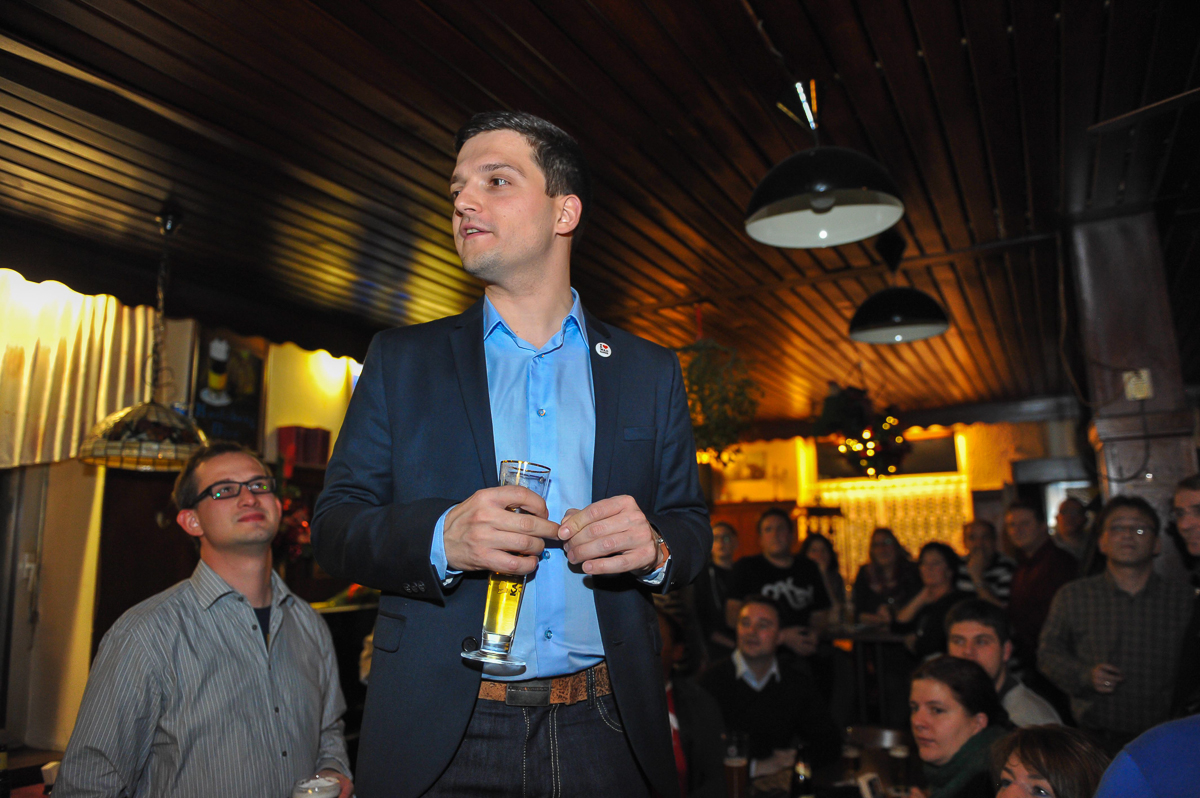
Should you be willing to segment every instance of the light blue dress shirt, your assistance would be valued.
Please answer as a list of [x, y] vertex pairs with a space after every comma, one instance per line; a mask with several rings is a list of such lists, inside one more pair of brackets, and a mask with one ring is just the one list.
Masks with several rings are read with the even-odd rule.
[[[547, 504], [550, 521], [560, 521], [568, 509], [582, 509], [591, 503], [593, 457], [595, 437], [595, 408], [588, 340], [583, 313], [577, 293], [572, 289], [573, 305], [557, 333], [539, 350], [517, 336], [508, 326], [487, 298], [483, 311], [484, 341], [496, 463], [518, 458], [550, 467], [551, 475]], [[511, 676], [485, 672], [490, 678], [522, 680], [575, 673], [603, 661], [603, 649], [590, 579], [569, 563], [558, 541], [548, 541], [540, 563], [527, 582], [511, 654], [527, 663], [527, 670]], [[442, 579], [448, 575], [443, 538], [445, 514], [436, 524], [430, 559]]]

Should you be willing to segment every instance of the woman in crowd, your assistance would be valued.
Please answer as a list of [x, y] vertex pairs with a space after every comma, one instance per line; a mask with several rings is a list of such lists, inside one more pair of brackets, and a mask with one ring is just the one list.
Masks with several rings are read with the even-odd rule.
[[831, 617], [837, 619], [844, 617], [843, 611], [845, 604], [846, 593], [844, 580], [840, 573], [838, 556], [830, 540], [819, 533], [809, 533], [805, 538], [800, 549], [800, 554], [815, 563], [821, 572], [826, 590], [832, 602]]
[[913, 788], [909, 798], [992, 798], [994, 790], [990, 769], [992, 744], [1005, 735], [1008, 720], [998, 698], [992, 681], [982, 667], [973, 662], [943, 655], [922, 664], [913, 674], [910, 692], [910, 715], [912, 732], [924, 770], [927, 789]]
[[995, 798], [1027, 798], [1034, 795], [1043, 798], [1092, 798], [1109, 763], [1107, 755], [1078, 730], [1058, 725], [1042, 725], [1017, 729], [992, 746], [992, 770], [998, 790]]
[[853, 601], [856, 614], [862, 622], [886, 624], [893, 620], [897, 609], [903, 607], [921, 588], [920, 577], [907, 552], [899, 543], [892, 530], [882, 527], [874, 530], [871, 538], [868, 562], [859, 569], [853, 588]]
[[919, 660], [944, 652], [948, 643], [944, 626], [945, 616], [953, 605], [970, 596], [955, 587], [962, 561], [955, 551], [943, 542], [929, 542], [922, 548], [919, 560], [919, 570], [923, 588], [896, 614], [895, 631], [909, 635], [906, 645]]

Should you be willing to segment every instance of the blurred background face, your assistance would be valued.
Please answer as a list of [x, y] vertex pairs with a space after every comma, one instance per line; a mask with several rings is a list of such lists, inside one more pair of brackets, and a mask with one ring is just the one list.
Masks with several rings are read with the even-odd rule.
[[737, 547], [737, 538], [730, 528], [722, 524], [718, 524], [712, 528], [713, 535], [712, 556], [715, 562], [728, 562], [732, 560]]
[[949, 630], [947, 651], [951, 656], [976, 662], [986, 671], [993, 682], [997, 682], [1001, 677], [1005, 663], [1011, 653], [1011, 641], [1002, 645], [994, 629], [976, 621], [965, 621], [954, 624]]
[[888, 568], [895, 564], [897, 557], [896, 548], [892, 540], [887, 534], [877, 533], [872, 536], [870, 547], [870, 559], [877, 567]]
[[772, 515], [765, 518], [760, 525], [759, 529], [760, 547], [763, 553], [769, 557], [781, 558], [790, 554], [794, 536], [791, 523], [780, 516]]
[[923, 584], [928, 587], [939, 587], [948, 585], [952, 582], [953, 574], [947, 562], [941, 554], [931, 550], [926, 552], [921, 556], [919, 566]]
[[832, 561], [832, 553], [829, 544], [822, 538], [814, 538], [807, 550], [807, 558], [817, 564], [822, 571], [828, 570]]
[[970, 553], [980, 552], [985, 560], [990, 560], [996, 551], [996, 541], [994, 536], [988, 528], [981, 524], [971, 523], [966, 526], [964, 533], [964, 543]]
[[1035, 552], [1047, 536], [1046, 530], [1039, 522], [1033, 511], [1022, 508], [1007, 513], [1005, 519], [1005, 529], [1012, 543], [1027, 554]]
[[1140, 566], [1150, 563], [1159, 550], [1159, 537], [1153, 530], [1152, 519], [1147, 518], [1143, 513], [1133, 508], [1121, 507], [1111, 513], [1105, 521], [1099, 544], [1100, 550], [1108, 559], [1110, 564], [1125, 566]]
[[1173, 515], [1178, 529], [1185, 541], [1189, 554], [1200, 557], [1200, 490], [1181, 490], [1176, 493], [1173, 503]]
[[757, 603], [746, 603], [739, 613], [737, 629], [737, 647], [744, 657], [751, 659], [773, 656], [779, 644], [779, 616], [773, 608]]
[[955, 698], [951, 690], [941, 682], [929, 679], [920, 679], [913, 682], [910, 695], [910, 707], [912, 731], [922, 760], [933, 765], [944, 765], [954, 756], [966, 741], [987, 726], [987, 717], [982, 714], [971, 716]]
[[1083, 527], [1086, 521], [1086, 514], [1083, 507], [1077, 500], [1067, 499], [1060, 504], [1056, 516], [1056, 530], [1066, 537], [1074, 537]]
[[1032, 796], [1036, 798], [1055, 798], [1055, 792], [1047, 779], [1041, 774], [1028, 770], [1014, 752], [1007, 761], [1002, 771], [996, 798], [1028, 798]]

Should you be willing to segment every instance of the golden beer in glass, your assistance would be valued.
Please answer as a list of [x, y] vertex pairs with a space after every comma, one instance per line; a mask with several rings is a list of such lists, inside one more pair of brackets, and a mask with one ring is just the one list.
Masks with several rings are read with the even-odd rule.
[[[522, 667], [526, 662], [511, 656], [510, 651], [518, 620], [526, 579], [523, 575], [493, 573], [489, 574], [481, 645], [477, 651], [461, 652], [464, 658], [476, 661]], [[505, 460], [501, 464], [499, 485], [515, 485], [527, 488], [545, 499], [548, 492], [550, 468], [525, 461]], [[509, 507], [512, 512], [524, 512], [518, 507]]]

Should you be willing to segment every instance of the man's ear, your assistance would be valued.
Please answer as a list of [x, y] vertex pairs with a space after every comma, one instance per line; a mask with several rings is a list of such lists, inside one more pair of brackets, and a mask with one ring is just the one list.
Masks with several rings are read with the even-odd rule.
[[582, 216], [582, 204], [578, 196], [572, 194], [562, 197], [559, 215], [556, 221], [555, 232], [561, 235], [569, 235], [577, 228]]
[[193, 508], [178, 511], [176, 518], [177, 523], [187, 534], [199, 538], [204, 534], [198, 518]]
[[1002, 663], [1006, 664], [1011, 660], [1013, 649], [1013, 644], [1011, 640], [1007, 640], [1002, 647]]

